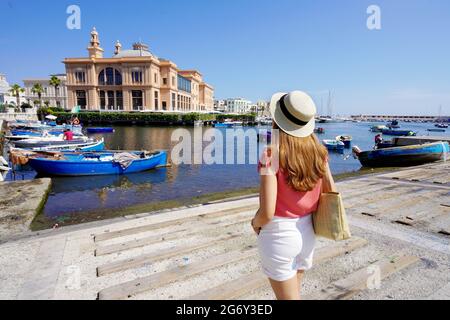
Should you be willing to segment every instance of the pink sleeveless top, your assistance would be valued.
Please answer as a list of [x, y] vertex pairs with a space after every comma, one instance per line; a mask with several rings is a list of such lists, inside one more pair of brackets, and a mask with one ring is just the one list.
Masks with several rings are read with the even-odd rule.
[[[277, 217], [295, 219], [308, 216], [317, 211], [322, 188], [322, 180], [320, 180], [314, 189], [308, 192], [298, 192], [288, 185], [287, 176], [281, 168], [276, 174], [278, 186], [277, 201], [275, 215]], [[260, 171], [262, 167], [261, 161], [258, 166], [258, 171]], [[263, 161], [264, 155], [262, 160], [267, 166], [267, 161]]]

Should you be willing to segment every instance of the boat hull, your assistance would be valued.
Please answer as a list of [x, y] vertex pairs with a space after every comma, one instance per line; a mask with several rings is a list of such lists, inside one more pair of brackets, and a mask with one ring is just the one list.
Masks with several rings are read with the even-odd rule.
[[85, 152], [90, 151], [90, 152], [97, 151], [103, 151], [105, 148], [105, 144], [103, 138], [102, 140], [92, 143], [88, 143], [73, 145], [65, 145], [53, 147], [32, 148], [31, 151], [67, 151], [65, 152], [74, 151], [83, 151]]
[[351, 136], [338, 136], [337, 135], [336, 140], [341, 142], [344, 143], [344, 147], [347, 148], [351, 148], [352, 143], [352, 139], [353, 140]]
[[54, 160], [39, 158], [29, 160], [29, 164], [39, 175], [48, 176], [83, 176], [106, 175], [122, 175], [132, 173], [142, 172], [166, 165], [167, 163], [167, 152], [159, 152], [159, 153], [148, 158], [135, 160], [125, 169], [118, 163], [111, 161], [100, 162], [85, 161], [81, 161], [81, 157], [78, 161]]
[[400, 147], [388, 148], [365, 152], [360, 153], [358, 156], [359, 160], [364, 167], [401, 167], [419, 165], [442, 160], [450, 151], [449, 143], [437, 143]]
[[444, 129], [429, 129], [426, 131], [431, 132], [446, 132], [446, 130]]
[[115, 130], [112, 128], [88, 128], [86, 129], [88, 133], [114, 133]]
[[39, 148], [48, 147], [52, 146], [52, 147], [68, 145], [76, 145], [85, 144], [89, 142], [93, 142], [94, 141], [89, 141], [78, 139], [68, 141], [64, 140], [41, 140], [37, 139], [37, 140], [32, 139], [29, 141], [30, 140], [25, 140], [15, 141], [14, 143], [15, 147], [20, 148], [28, 149]]
[[233, 125], [231, 124], [219, 123], [217, 123], [213, 126], [216, 128], [233, 128]]
[[416, 134], [414, 132], [406, 130], [396, 130], [386, 129], [381, 131], [383, 134], [391, 136], [415, 136]]
[[340, 141], [324, 140], [323, 143], [326, 148], [330, 151], [344, 152], [345, 146], [345, 144], [344, 143]]

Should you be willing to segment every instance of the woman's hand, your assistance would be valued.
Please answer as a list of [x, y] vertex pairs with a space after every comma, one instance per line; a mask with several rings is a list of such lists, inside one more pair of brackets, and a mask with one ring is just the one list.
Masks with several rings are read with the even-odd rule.
[[261, 228], [256, 226], [255, 225], [255, 219], [253, 219], [252, 218], [251, 225], [253, 229], [257, 236], [258, 234], [258, 237], [261, 231]]

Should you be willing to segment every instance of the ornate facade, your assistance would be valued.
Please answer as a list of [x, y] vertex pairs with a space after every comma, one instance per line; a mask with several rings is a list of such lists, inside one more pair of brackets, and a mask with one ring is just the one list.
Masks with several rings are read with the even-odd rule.
[[94, 28], [91, 34], [91, 40], [88, 48], [89, 58], [66, 58], [64, 62], [66, 67], [68, 103], [69, 108], [76, 106], [80, 106], [82, 110], [119, 111], [160, 111], [183, 112], [212, 111], [214, 106], [214, 88], [203, 81], [202, 74], [195, 70], [181, 70], [171, 61], [158, 58], [150, 52], [148, 46], [142, 43], [134, 43], [132, 50], [122, 50], [122, 46], [118, 40], [113, 57], [109, 58], [103, 58], [104, 50], [100, 47], [99, 34]]

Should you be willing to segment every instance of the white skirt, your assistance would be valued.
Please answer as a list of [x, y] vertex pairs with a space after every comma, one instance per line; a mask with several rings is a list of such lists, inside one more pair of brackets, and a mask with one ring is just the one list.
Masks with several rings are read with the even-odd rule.
[[298, 271], [305, 271], [312, 268], [315, 245], [316, 240], [312, 220], [312, 214], [306, 217], [297, 219], [292, 219], [275, 217], [270, 223], [263, 228], [258, 238], [258, 245], [263, 271], [267, 277], [273, 280], [281, 282], [289, 280], [296, 276]]

